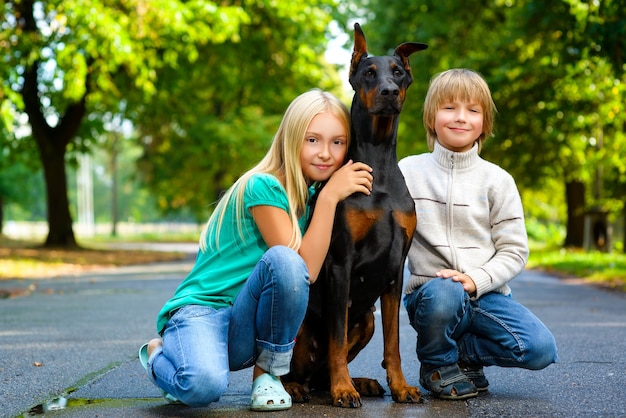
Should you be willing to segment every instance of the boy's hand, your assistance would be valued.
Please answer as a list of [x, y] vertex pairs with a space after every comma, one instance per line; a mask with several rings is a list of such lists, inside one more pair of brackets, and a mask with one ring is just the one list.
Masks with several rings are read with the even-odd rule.
[[441, 277], [445, 279], [449, 278], [457, 282], [461, 283], [465, 291], [470, 295], [476, 293], [476, 286], [471, 277], [458, 271], [450, 269], [442, 269], [436, 273], [436, 277]]

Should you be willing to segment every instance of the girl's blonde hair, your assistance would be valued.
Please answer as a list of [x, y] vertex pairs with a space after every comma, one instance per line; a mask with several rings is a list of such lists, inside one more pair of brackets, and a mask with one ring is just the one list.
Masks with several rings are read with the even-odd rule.
[[[227, 205], [233, 201], [235, 205], [234, 218], [226, 221], [237, 223], [241, 239], [245, 240], [241, 224], [244, 209], [243, 198], [247, 183], [254, 174], [261, 173], [267, 173], [283, 179], [289, 205], [289, 214], [292, 225], [291, 237], [289, 247], [298, 250], [301, 244], [302, 236], [298, 222], [299, 217], [305, 213], [308, 196], [309, 184], [303, 175], [300, 160], [300, 155], [305, 139], [307, 129], [314, 117], [320, 113], [329, 112], [340, 120], [345, 129], [348, 146], [350, 139], [350, 115], [348, 107], [332, 94], [316, 88], [297, 96], [288, 107], [285, 113], [268, 152], [260, 162], [241, 176], [225, 193], [220, 199], [214, 211], [208, 220], [200, 236], [200, 247], [203, 252], [209, 247], [213, 249], [219, 249], [219, 239], [221, 227], [224, 221]], [[215, 228], [211, 242], [207, 242], [208, 232], [211, 228]]]
[[483, 131], [477, 140], [479, 153], [484, 141], [489, 137], [493, 136], [494, 117], [497, 110], [486, 81], [477, 72], [462, 68], [448, 70], [435, 75], [431, 80], [424, 104], [424, 111], [423, 120], [427, 135], [428, 147], [432, 152], [437, 136], [435, 129], [435, 117], [441, 105], [447, 102], [458, 100], [469, 102], [475, 102], [483, 108]]

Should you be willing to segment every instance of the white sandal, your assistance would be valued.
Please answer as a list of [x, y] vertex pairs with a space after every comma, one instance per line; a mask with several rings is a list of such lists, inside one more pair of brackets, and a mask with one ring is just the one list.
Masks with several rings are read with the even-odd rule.
[[291, 396], [286, 392], [280, 380], [275, 376], [268, 373], [264, 373], [257, 377], [253, 382], [250, 409], [254, 411], [273, 411], [290, 409], [292, 406]]

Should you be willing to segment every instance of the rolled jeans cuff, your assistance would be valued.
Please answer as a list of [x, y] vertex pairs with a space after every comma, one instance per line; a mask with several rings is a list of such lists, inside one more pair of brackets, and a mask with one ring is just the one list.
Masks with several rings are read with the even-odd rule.
[[295, 342], [291, 342], [287, 344], [283, 345], [270, 344], [268, 342], [257, 340], [257, 347], [259, 354], [256, 360], [256, 365], [267, 372], [275, 376], [283, 376], [289, 372], [293, 349]]
[[148, 360], [147, 367], [147, 375], [150, 381], [156, 385], [158, 386], [153, 370], [153, 363], [155, 359], [158, 355], [162, 353], [163, 350], [161, 346], [158, 347], [152, 352]]

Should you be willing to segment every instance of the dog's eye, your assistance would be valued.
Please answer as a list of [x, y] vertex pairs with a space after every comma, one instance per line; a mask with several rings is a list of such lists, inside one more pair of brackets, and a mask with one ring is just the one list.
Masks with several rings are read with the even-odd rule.
[[404, 72], [401, 70], [397, 68], [393, 71], [395, 77], [400, 77], [404, 75]]
[[372, 78], [376, 76], [376, 72], [372, 69], [367, 69], [364, 74], [366, 76], [364, 77]]

